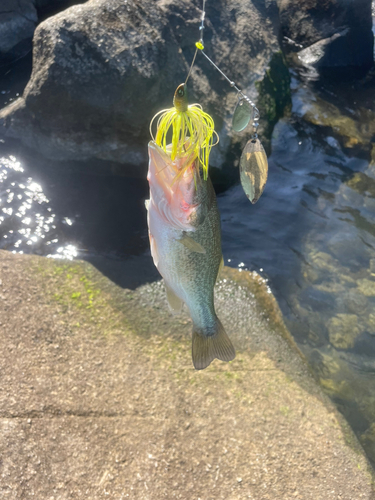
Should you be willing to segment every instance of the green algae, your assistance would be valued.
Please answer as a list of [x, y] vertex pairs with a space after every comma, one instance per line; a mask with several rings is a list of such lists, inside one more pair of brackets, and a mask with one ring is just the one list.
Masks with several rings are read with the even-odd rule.
[[262, 81], [256, 84], [259, 94], [259, 98], [258, 103], [266, 113], [268, 120], [275, 123], [283, 114], [286, 108], [291, 105], [290, 84], [291, 80], [288, 68], [284, 57], [281, 51], [275, 53], [270, 60], [269, 68], [266, 72]]
[[255, 83], [258, 93], [257, 105], [260, 111], [261, 116], [260, 121], [262, 137], [270, 138], [274, 127], [280, 118], [291, 109], [291, 94], [290, 87], [291, 79], [285, 59], [282, 52], [275, 52], [270, 61], [269, 68], [266, 72], [263, 80]]

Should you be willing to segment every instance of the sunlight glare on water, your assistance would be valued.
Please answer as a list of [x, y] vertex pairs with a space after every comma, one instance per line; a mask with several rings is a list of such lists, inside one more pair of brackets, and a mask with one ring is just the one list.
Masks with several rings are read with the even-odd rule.
[[[77, 249], [72, 244], [62, 245], [58, 238], [56, 217], [48, 199], [43, 192], [42, 186], [27, 176], [21, 164], [13, 155], [6, 157], [0, 158], [0, 248], [8, 250], [14, 253], [34, 253], [56, 258], [72, 259], [78, 255]], [[66, 218], [65, 224], [72, 225], [72, 221]]]

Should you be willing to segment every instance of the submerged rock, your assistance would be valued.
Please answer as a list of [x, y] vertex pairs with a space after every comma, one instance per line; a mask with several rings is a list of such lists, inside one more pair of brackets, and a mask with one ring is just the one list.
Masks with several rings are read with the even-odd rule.
[[[50, 159], [82, 159], [95, 158], [139, 164], [146, 161], [149, 123], [155, 112], [172, 105], [173, 94], [178, 84], [185, 80], [199, 35], [200, 3], [195, 1], [154, 1], [92, 0], [82, 5], [75, 6], [43, 22], [37, 29], [34, 37], [33, 70], [30, 81], [22, 97], [0, 113], [3, 132], [7, 137], [20, 138], [26, 145], [37, 149]], [[243, 89], [255, 98], [254, 82], [262, 79], [273, 53], [280, 49], [277, 40], [278, 20], [274, 2], [256, 5], [239, 1], [232, 2], [230, 10], [223, 0], [207, 7], [205, 41], [207, 54]], [[198, 54], [195, 68], [189, 81], [189, 102], [199, 101], [214, 118], [216, 127], [224, 140], [227, 136], [230, 126], [229, 116], [233, 113], [236, 102], [236, 94], [205, 58]], [[230, 142], [228, 138], [221, 142], [213, 156], [213, 166], [219, 166], [223, 161]]]
[[[314, 94], [310, 89], [300, 86], [293, 95], [293, 101], [292, 112], [303, 120], [321, 128], [325, 127], [329, 128], [337, 140], [346, 148], [354, 148], [358, 146], [370, 153], [372, 146], [371, 142], [375, 132], [375, 112], [371, 103], [371, 108], [366, 108], [362, 105], [358, 106], [352, 113], [346, 109], [341, 109], [335, 104], [330, 102], [327, 94]], [[374, 181], [369, 181], [369, 190], [373, 189], [373, 185]], [[334, 147], [334, 139], [330, 138], [329, 141]], [[357, 176], [358, 179], [363, 175], [360, 173]], [[323, 132], [327, 135], [327, 129]], [[372, 100], [374, 95], [370, 94]]]
[[351, 348], [354, 346], [356, 339], [360, 333], [358, 325], [358, 317], [354, 314], [337, 314], [336, 316], [331, 318], [328, 323], [328, 327], [329, 337], [331, 344], [338, 349], [346, 349]]
[[364, 295], [368, 297], [375, 296], [375, 281], [370, 280], [365, 278], [366, 279], [362, 279], [358, 280], [358, 288], [360, 292]]

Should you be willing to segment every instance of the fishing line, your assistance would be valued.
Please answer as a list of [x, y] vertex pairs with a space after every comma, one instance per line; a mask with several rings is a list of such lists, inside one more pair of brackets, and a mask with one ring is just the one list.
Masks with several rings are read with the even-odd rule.
[[[204, 26], [205, 12], [205, 4], [206, 0], [203, 0], [203, 4], [201, 18], [201, 24], [199, 27], [201, 34], [200, 38], [200, 42], [203, 48], [203, 32], [205, 28]], [[199, 48], [200, 48], [196, 43], [196, 48], [194, 56], [188, 73], [187, 77], [185, 81], [185, 86], [187, 82], [193, 68], [196, 57]]]
[[192, 62], [186, 79], [185, 82], [185, 86], [190, 76], [192, 69], [193, 68], [196, 57], [198, 50], [198, 48], [196, 48]]
[[[259, 110], [247, 95], [218, 67], [204, 51], [204, 42], [203, 38], [205, 26], [204, 23], [206, 14], [205, 9], [206, 0], [203, 0], [201, 19], [200, 18], [201, 23], [199, 27], [200, 34], [200, 38], [198, 42], [196, 42], [196, 48], [193, 59], [185, 83], [186, 84], [191, 74], [195, 61], [198, 49], [214, 68], [225, 78], [232, 88], [236, 90], [238, 94], [238, 101], [234, 113], [232, 123], [233, 129], [237, 132], [244, 130], [248, 124], [252, 114], [253, 122], [252, 124], [253, 130], [252, 138], [256, 139], [258, 137], [257, 132], [258, 123], [260, 116]], [[243, 105], [244, 109], [241, 109]], [[251, 111], [249, 108], [250, 105]]]
[[254, 203], [258, 200], [262, 193], [266, 183], [268, 175], [268, 163], [266, 154], [257, 134], [258, 123], [260, 116], [259, 110], [251, 100], [211, 59], [204, 51], [204, 43], [203, 36], [205, 27], [204, 23], [205, 19], [205, 8], [206, 0], [203, 0], [202, 12], [199, 26], [200, 38], [195, 44], [196, 48], [194, 56], [185, 83], [186, 84], [191, 73], [199, 50], [209, 62], [227, 81], [237, 92], [237, 104], [232, 117], [232, 127], [235, 132], [241, 132], [247, 127], [252, 117], [252, 122], [253, 132], [242, 153], [240, 161], [240, 178], [242, 186], [249, 200]]

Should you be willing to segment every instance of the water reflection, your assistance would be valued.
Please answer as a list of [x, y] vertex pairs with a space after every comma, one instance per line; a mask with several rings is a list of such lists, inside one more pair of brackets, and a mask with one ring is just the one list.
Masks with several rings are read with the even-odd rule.
[[[99, 254], [119, 259], [133, 255], [139, 255], [148, 248], [148, 240], [144, 202], [148, 193], [147, 181], [143, 179], [135, 179], [123, 177], [91, 175], [87, 173], [41, 168], [37, 160], [31, 156], [21, 164], [18, 159], [11, 155], [0, 156], [0, 248], [19, 253], [32, 253], [57, 258], [71, 259], [77, 257], [89, 259]], [[85, 167], [89, 170], [89, 164]]]
[[61, 257], [72, 259], [78, 255], [77, 250], [72, 244], [61, 246], [56, 223], [56, 216], [41, 186], [30, 177], [26, 175], [23, 168], [14, 156], [0, 158], [0, 248], [12, 251], [14, 253], [34, 253], [54, 257]]

